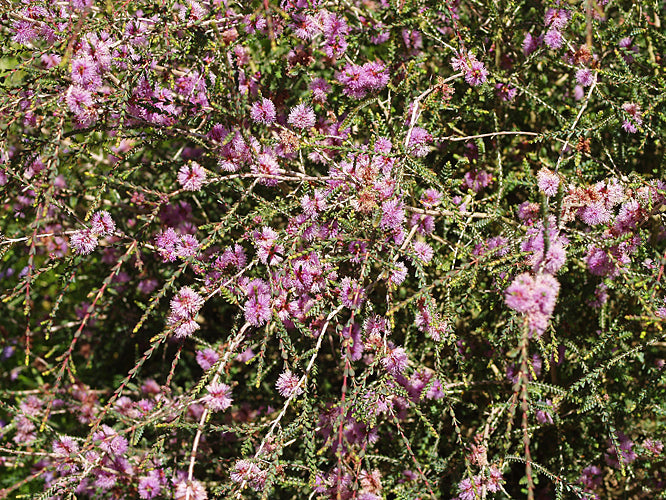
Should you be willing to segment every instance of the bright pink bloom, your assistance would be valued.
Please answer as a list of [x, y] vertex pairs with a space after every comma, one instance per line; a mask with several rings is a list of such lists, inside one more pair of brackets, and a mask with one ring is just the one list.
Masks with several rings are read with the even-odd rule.
[[204, 304], [204, 299], [190, 287], [182, 287], [177, 294], [171, 301], [171, 309], [174, 314], [182, 318], [193, 318], [198, 312]]
[[365, 291], [361, 285], [355, 280], [347, 277], [342, 280], [339, 290], [341, 299], [344, 306], [352, 310], [356, 310], [361, 306], [365, 299]]
[[251, 117], [254, 122], [268, 125], [274, 122], [276, 118], [276, 110], [275, 106], [271, 100], [267, 98], [262, 98], [262, 100], [255, 102], [252, 106], [250, 114]]
[[548, 321], [553, 312], [560, 288], [559, 282], [550, 274], [538, 274], [535, 278], [526, 272], [515, 278], [511, 285], [505, 290], [505, 300], [508, 307], [526, 315], [531, 333], [541, 336], [547, 327]]
[[206, 172], [197, 162], [192, 162], [181, 167], [178, 174], [178, 183], [187, 191], [199, 191], [203, 185], [206, 178]]
[[401, 347], [389, 348], [385, 356], [381, 360], [382, 365], [387, 371], [393, 375], [399, 375], [405, 370], [408, 364], [408, 358], [405, 349]]
[[544, 37], [544, 42], [552, 49], [559, 49], [564, 44], [564, 40], [560, 31], [554, 28], [553, 28], [548, 31]]
[[404, 209], [401, 201], [393, 199], [383, 202], [381, 207], [382, 217], [379, 224], [381, 229], [397, 229], [401, 226], [404, 219]]
[[408, 146], [411, 154], [417, 157], [426, 157], [430, 150], [429, 145], [433, 139], [430, 133], [426, 130], [420, 127], [413, 127]]
[[434, 254], [432, 247], [426, 243], [422, 241], [416, 241], [413, 245], [413, 249], [416, 259], [422, 263], [427, 264], [432, 258]]

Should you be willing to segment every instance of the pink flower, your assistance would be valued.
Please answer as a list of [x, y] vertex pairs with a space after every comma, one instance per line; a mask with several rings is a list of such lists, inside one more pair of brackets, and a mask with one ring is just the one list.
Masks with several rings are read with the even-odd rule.
[[276, 388], [281, 396], [287, 398], [292, 396], [292, 394], [299, 395], [303, 393], [303, 389], [299, 385], [300, 379], [289, 370], [285, 370], [279, 377], [276, 383]]
[[324, 78], [316, 78], [311, 82], [310, 87], [313, 95], [313, 99], [315, 102], [324, 103], [327, 99], [327, 95], [330, 91], [331, 87]]
[[394, 285], [398, 285], [402, 283], [405, 279], [407, 275], [407, 269], [404, 263], [401, 262], [397, 262], [394, 269], [391, 272], [388, 279], [389, 283]]
[[180, 237], [176, 242], [174, 246], [174, 250], [177, 256], [183, 258], [196, 256], [199, 247], [199, 243], [193, 235], [189, 234], [185, 234]]
[[68, 436], [61, 436], [55, 440], [52, 445], [52, 448], [55, 455], [61, 457], [69, 457], [74, 454], [78, 452], [79, 448], [78, 443], [72, 438]]
[[91, 221], [91, 229], [93, 233], [98, 236], [104, 236], [111, 235], [115, 230], [115, 224], [108, 211], [98, 211], [92, 216]]
[[429, 145], [433, 139], [430, 133], [426, 130], [420, 127], [413, 127], [408, 146], [411, 154], [417, 157], [426, 157], [430, 150]]
[[138, 489], [140, 499], [151, 499], [156, 497], [160, 495], [162, 488], [159, 473], [156, 471], [151, 471], [147, 476], [143, 476], [139, 478]]
[[98, 431], [93, 434], [93, 440], [99, 443], [100, 449], [108, 454], [118, 456], [124, 454], [129, 448], [127, 439], [120, 435], [113, 429], [107, 425], [102, 425], [99, 431]]
[[196, 480], [188, 480], [184, 479], [176, 484], [174, 496], [175, 500], [207, 500], [207, 493], [205, 488], [202, 483]]
[[219, 383], [211, 383], [208, 387], [209, 394], [204, 397], [204, 402], [211, 411], [223, 411], [230, 407], [233, 400], [230, 396], [231, 392], [231, 388], [227, 384]]
[[549, 8], [545, 14], [544, 23], [546, 27], [550, 26], [552, 29], [561, 30], [565, 28], [569, 21], [571, 17], [571, 13], [564, 9], [557, 9]]
[[279, 183], [279, 179], [273, 178], [267, 176], [277, 176], [281, 173], [278, 162], [273, 154], [269, 152], [264, 152], [258, 156], [256, 163], [253, 163], [251, 167], [252, 172], [259, 175], [259, 183], [266, 186], [274, 186]]
[[[521, 251], [533, 253], [528, 260], [535, 272], [541, 270], [553, 274], [555, 273], [562, 267], [566, 260], [566, 250], [565, 248], [568, 243], [566, 236], [560, 234], [556, 227], [556, 222], [552, 215], [549, 219], [547, 235], [543, 222], [539, 222], [528, 229], [526, 238], [521, 244]], [[547, 239], [548, 245], [545, 244]]]
[[442, 193], [435, 189], [429, 188], [422, 195], [420, 200], [424, 207], [428, 208], [432, 208], [440, 203], [442, 198]]
[[388, 200], [382, 203], [381, 209], [382, 215], [379, 225], [381, 229], [398, 229], [401, 225], [404, 219], [404, 210], [402, 202], [394, 199], [392, 200]]
[[151, 499], [160, 495], [163, 486], [166, 485], [166, 479], [164, 471], [158, 468], [159, 469], [152, 470], [145, 476], [139, 477], [138, 491], [141, 499]]
[[178, 174], [178, 183], [187, 191], [199, 191], [203, 185], [206, 178], [206, 172], [197, 162], [192, 162], [181, 167]]
[[70, 85], [65, 95], [64, 99], [70, 111], [78, 117], [91, 116], [95, 114], [93, 97], [91, 92], [78, 85]]
[[245, 459], [237, 461], [230, 474], [231, 480], [237, 483], [247, 482], [256, 490], [261, 490], [264, 486], [266, 478], [266, 471], [262, 471], [257, 465]]
[[429, 262], [432, 258], [434, 254], [432, 247], [426, 243], [422, 241], [416, 241], [413, 245], [413, 249], [416, 259], [425, 264]]
[[473, 86], [477, 86], [487, 81], [488, 71], [485, 67], [483, 63], [477, 60], [472, 60], [469, 65], [464, 72], [465, 73], [464, 77], [467, 83]]
[[564, 44], [564, 40], [560, 31], [552, 27], [546, 34], [544, 38], [544, 42], [552, 49], [559, 49]]
[[591, 86], [595, 79], [595, 74], [591, 70], [587, 68], [580, 68], [576, 73], [576, 78], [578, 82], [581, 86], [586, 87]]
[[172, 227], [158, 234], [155, 240], [158, 252], [163, 259], [163, 262], [172, 262], [176, 260], [177, 254], [175, 250], [175, 246], [181, 238]]
[[473, 86], [477, 86], [487, 81], [488, 72], [483, 63], [479, 61], [474, 54], [467, 52], [462, 52], [459, 56], [455, 57], [451, 60], [451, 65], [455, 71], [462, 71], [465, 79], [467, 83]]
[[250, 115], [253, 121], [257, 123], [262, 123], [267, 125], [273, 123], [276, 118], [276, 111], [275, 106], [271, 100], [267, 98], [263, 98], [261, 101], [255, 102], [252, 106], [251, 110]]
[[287, 122], [297, 128], [308, 129], [314, 126], [316, 119], [316, 115], [311, 107], [303, 103], [294, 107], [289, 114]]
[[361, 285], [355, 280], [347, 277], [342, 280], [339, 290], [341, 299], [344, 306], [352, 310], [358, 309], [365, 300], [365, 291]]
[[171, 309], [173, 313], [181, 318], [193, 318], [198, 312], [204, 304], [204, 299], [190, 287], [183, 287], [171, 301]]
[[491, 184], [493, 181], [493, 175], [484, 170], [473, 169], [465, 173], [463, 185], [467, 187], [476, 193], [480, 192], [484, 188]]
[[200, 367], [205, 371], [209, 370], [218, 360], [219, 356], [215, 350], [208, 348], [206, 348], [201, 351], [198, 351], [196, 355], [196, 360]]
[[90, 230], [86, 229], [84, 230], [80, 230], [74, 233], [70, 237], [70, 244], [77, 254], [82, 255], [88, 255], [97, 247], [98, 243], [97, 236]]
[[405, 370], [408, 364], [408, 358], [405, 349], [401, 347], [389, 348], [385, 356], [381, 360], [382, 365], [387, 371], [393, 375], [399, 375]]
[[637, 130], [637, 126], [641, 126], [643, 122], [639, 104], [627, 102], [622, 105], [622, 109], [629, 114], [630, 118], [625, 120], [622, 126], [627, 132], [631, 133], [635, 133]]
[[526, 57], [538, 49], [541, 44], [543, 40], [543, 36], [535, 37], [530, 33], [526, 33], [522, 46], [523, 53]]
[[87, 57], [73, 59], [71, 65], [71, 78], [74, 83], [86, 88], [90, 88], [94, 89], [100, 86], [102, 82], [101, 78], [99, 75], [97, 66], [93, 60]]
[[251, 324], [255, 326], [262, 326], [272, 318], [272, 311], [270, 305], [270, 295], [261, 293], [252, 297], [245, 303], [244, 307], [245, 319]]
[[184, 318], [171, 313], [167, 319], [167, 324], [174, 327], [174, 334], [175, 338], [180, 339], [188, 337], [200, 328], [199, 324], [193, 319], [188, 318]]
[[545, 168], [541, 168], [537, 174], [537, 179], [539, 190], [543, 192], [546, 196], [551, 197], [556, 195], [559, 187], [560, 180], [559, 176], [555, 173], [544, 167]]
[[582, 221], [591, 226], [606, 223], [610, 221], [612, 217], [612, 213], [606, 206], [603, 201], [596, 201], [598, 202], [593, 202], [578, 210], [578, 215]]
[[475, 500], [482, 497], [483, 484], [483, 479], [478, 475], [471, 478], [465, 478], [459, 483], [458, 488], [460, 493], [458, 498], [461, 500]]
[[515, 278], [511, 285], [505, 290], [505, 300], [508, 307], [526, 315], [531, 332], [541, 336], [547, 327], [548, 320], [553, 312], [560, 287], [559, 282], [549, 274], [538, 274], [535, 278], [526, 272]]
[[324, 191], [320, 189], [316, 189], [312, 196], [308, 195], [304, 195], [301, 199], [301, 205], [306, 216], [311, 219], [317, 219], [319, 214], [327, 209], [326, 195]]

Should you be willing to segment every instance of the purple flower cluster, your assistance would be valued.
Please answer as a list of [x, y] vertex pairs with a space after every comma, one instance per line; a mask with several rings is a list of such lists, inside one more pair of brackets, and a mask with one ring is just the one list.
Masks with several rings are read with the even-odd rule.
[[189, 191], [199, 191], [205, 182], [206, 176], [205, 170], [196, 162], [192, 162], [181, 167], [178, 173], [178, 181], [184, 190]]
[[504, 481], [501, 471], [496, 466], [492, 466], [487, 469], [486, 474], [479, 474], [462, 480], [458, 485], [458, 489], [459, 493], [455, 500], [476, 500], [480, 498], [486, 498], [489, 493], [499, 492]]
[[562, 31], [567, 25], [571, 17], [571, 12], [565, 9], [561, 9], [549, 8], [545, 15], [544, 25], [548, 30], [544, 37], [544, 42], [552, 49], [559, 49], [564, 43], [564, 39], [562, 35]]
[[245, 319], [251, 324], [255, 326], [261, 326], [270, 320], [272, 315], [271, 304], [271, 290], [270, 286], [260, 279], [256, 278], [248, 282], [244, 288], [247, 299], [244, 305]]
[[250, 115], [254, 122], [267, 125], [273, 123], [276, 118], [276, 110], [275, 106], [271, 100], [267, 98], [264, 98], [260, 101], [255, 102], [252, 106]]
[[389, 81], [389, 74], [388, 69], [384, 63], [380, 61], [373, 61], [361, 65], [347, 64], [343, 70], [337, 75], [337, 79], [343, 87], [344, 94], [356, 99], [362, 99], [369, 93], [377, 92], [386, 87]]
[[489, 73], [484, 64], [477, 59], [475, 55], [469, 52], [465, 52], [455, 57], [451, 60], [451, 65], [455, 71], [460, 71], [462, 72], [467, 83], [473, 86], [477, 86], [486, 82]]
[[300, 381], [299, 377], [294, 374], [289, 370], [285, 370], [279, 377], [276, 383], [276, 388], [281, 396], [287, 398], [291, 397], [293, 395], [299, 395], [303, 393], [303, 388], [299, 385]]
[[643, 122], [641, 110], [639, 105], [635, 103], [627, 102], [622, 105], [622, 110], [626, 112], [628, 116], [623, 122], [622, 127], [626, 131], [630, 133], [637, 133], [637, 127], [641, 126]]

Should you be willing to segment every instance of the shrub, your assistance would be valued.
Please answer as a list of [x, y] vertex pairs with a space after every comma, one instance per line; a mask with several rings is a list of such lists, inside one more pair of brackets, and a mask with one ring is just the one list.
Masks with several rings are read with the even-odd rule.
[[666, 475], [661, 437], [666, 429], [664, 338], [665, 183], [664, 3], [590, 0], [581, 3], [399, 0], [324, 2], [319, 0], [162, 2], [18, 1], [3, 11], [0, 176], [3, 203], [0, 239], [2, 315], [2, 498], [390, 498], [664, 498]]

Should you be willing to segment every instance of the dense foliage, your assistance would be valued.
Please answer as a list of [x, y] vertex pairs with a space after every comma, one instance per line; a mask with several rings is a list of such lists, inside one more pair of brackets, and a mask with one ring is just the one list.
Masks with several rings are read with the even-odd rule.
[[666, 465], [661, 438], [666, 433], [666, 340], [664, 330], [666, 71], [665, 2], [484, 0], [278, 0], [43, 1], [2, 2], [0, 109], [0, 320], [2, 371], [0, 381], [0, 498], [328, 498], [337, 499], [666, 498]]

